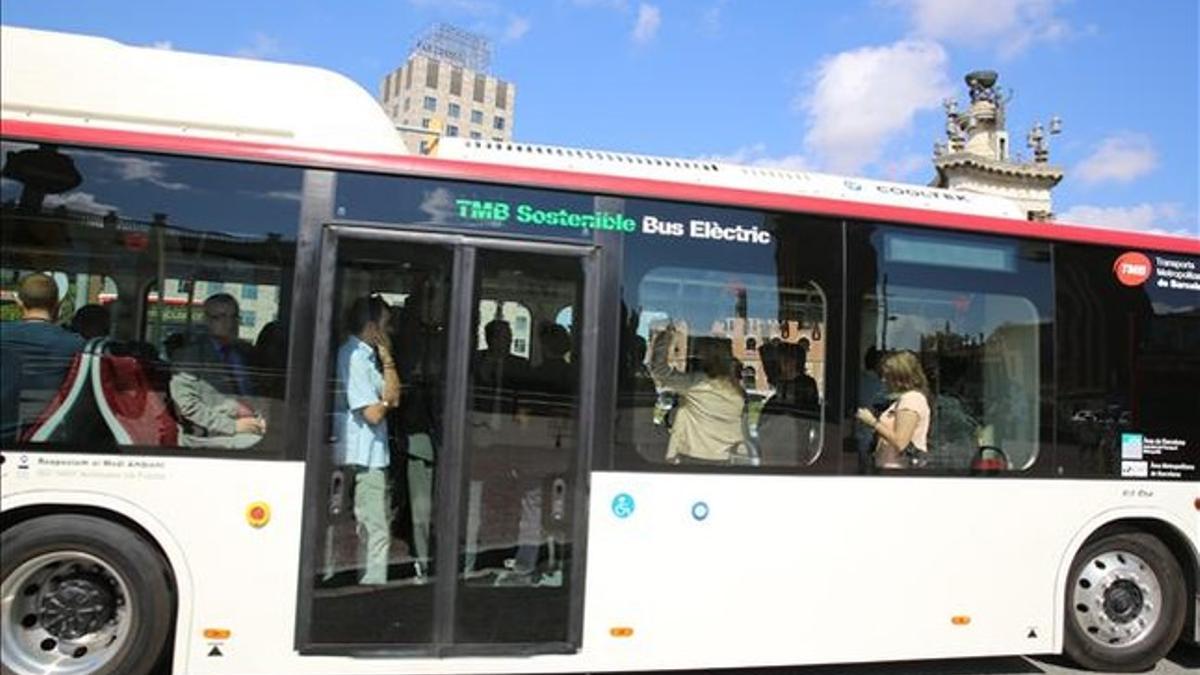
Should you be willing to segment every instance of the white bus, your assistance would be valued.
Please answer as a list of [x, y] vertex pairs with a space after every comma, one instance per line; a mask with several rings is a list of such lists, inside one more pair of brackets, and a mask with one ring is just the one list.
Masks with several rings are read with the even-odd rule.
[[[124, 46], [102, 39], [4, 27], [0, 286], [2, 611], [3, 673], [475, 673], [651, 670], [950, 658], [1064, 652], [1095, 670], [1145, 669], [1181, 639], [1196, 639], [1200, 532], [1200, 240], [1026, 221], [1004, 200], [922, 187], [710, 162], [494, 141], [442, 139], [439, 158], [408, 155], [375, 100], [344, 78], [315, 68]], [[902, 465], [879, 468], [868, 417], [884, 416], [893, 439], [914, 419], [926, 440]], [[925, 380], [908, 388], [877, 360], [903, 354]], [[884, 388], [925, 402], [891, 413]]]

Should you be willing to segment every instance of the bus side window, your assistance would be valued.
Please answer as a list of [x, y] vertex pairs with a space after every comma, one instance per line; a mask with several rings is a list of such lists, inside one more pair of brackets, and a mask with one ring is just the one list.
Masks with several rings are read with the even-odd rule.
[[[852, 250], [864, 275], [857, 279], [859, 339], [852, 359], [859, 368], [857, 394], [850, 410], [885, 408], [903, 392], [890, 390], [888, 379], [876, 369], [892, 355], [905, 350], [915, 354], [929, 389], [925, 393], [930, 410], [927, 469], [977, 475], [1031, 468], [1042, 445], [1043, 409], [1048, 403], [1041, 400], [1042, 383], [1050, 380], [1050, 353], [1044, 349], [1051, 325], [1049, 244], [958, 234], [934, 234], [898, 228], [861, 226], [854, 230]], [[879, 441], [862, 425], [857, 425], [854, 441], [861, 469], [867, 470], [877, 463], [872, 455], [879, 452]]]
[[[794, 222], [783, 216], [680, 205], [628, 203], [625, 212], [637, 222], [644, 207], [650, 233], [627, 237], [620, 338], [615, 438], [618, 465], [634, 468], [649, 466], [714, 469], [800, 469], [820, 464], [829, 437], [829, 402], [839, 346], [829, 330], [838, 323], [829, 289], [840, 289], [840, 261], [818, 254], [821, 250], [840, 247], [839, 230], [818, 220]], [[738, 223], [737, 229], [723, 230], [721, 223]]]
[[[138, 447], [252, 448], [257, 451], [282, 450], [282, 435], [258, 435], [264, 443], [228, 444], [229, 436], [215, 433], [218, 409], [232, 425], [266, 425], [282, 408], [287, 347], [279, 329], [289, 310], [301, 171], [297, 169], [133, 153], [4, 142], [5, 180], [0, 188], [4, 241], [0, 254], [0, 319], [4, 320], [2, 435], [4, 442], [72, 452], [134, 451]], [[45, 276], [54, 287], [53, 315], [22, 316], [17, 301], [19, 280], [33, 274]], [[215, 334], [202, 314], [204, 299], [223, 293], [237, 309], [223, 312], [232, 320], [224, 337]], [[37, 339], [19, 341], [27, 323], [42, 321], [54, 329]], [[41, 187], [48, 171], [65, 190], [49, 194]], [[208, 387], [215, 381], [233, 385], [221, 400]], [[72, 347], [46, 355], [44, 346], [72, 342]], [[204, 434], [195, 434], [200, 412], [209, 414]], [[258, 357], [269, 351], [272, 361]]]

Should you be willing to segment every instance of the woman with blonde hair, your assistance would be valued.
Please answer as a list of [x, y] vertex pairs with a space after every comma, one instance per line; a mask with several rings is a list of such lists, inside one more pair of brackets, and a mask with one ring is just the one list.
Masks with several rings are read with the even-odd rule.
[[893, 469], [924, 466], [928, 460], [928, 438], [931, 410], [929, 402], [928, 383], [916, 354], [910, 351], [899, 351], [886, 356], [880, 363], [880, 376], [893, 402], [878, 418], [869, 408], [859, 408], [856, 415], [859, 421], [872, 428], [878, 439], [875, 451], [875, 464], [877, 468]]

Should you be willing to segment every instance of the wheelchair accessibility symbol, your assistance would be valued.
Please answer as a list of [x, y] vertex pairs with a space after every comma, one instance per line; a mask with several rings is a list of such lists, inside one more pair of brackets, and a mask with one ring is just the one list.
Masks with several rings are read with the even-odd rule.
[[629, 517], [633, 512], [635, 508], [635, 502], [631, 495], [624, 493], [620, 493], [612, 500], [612, 511], [617, 517], [623, 519]]

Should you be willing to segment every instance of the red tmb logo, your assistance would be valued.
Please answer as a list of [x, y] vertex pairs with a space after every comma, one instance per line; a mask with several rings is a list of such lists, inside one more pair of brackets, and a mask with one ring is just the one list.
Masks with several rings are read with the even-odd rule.
[[1137, 252], [1126, 252], [1117, 258], [1112, 269], [1117, 279], [1123, 285], [1132, 287], [1142, 285], [1151, 275], [1153, 268], [1150, 259], [1144, 254]]

